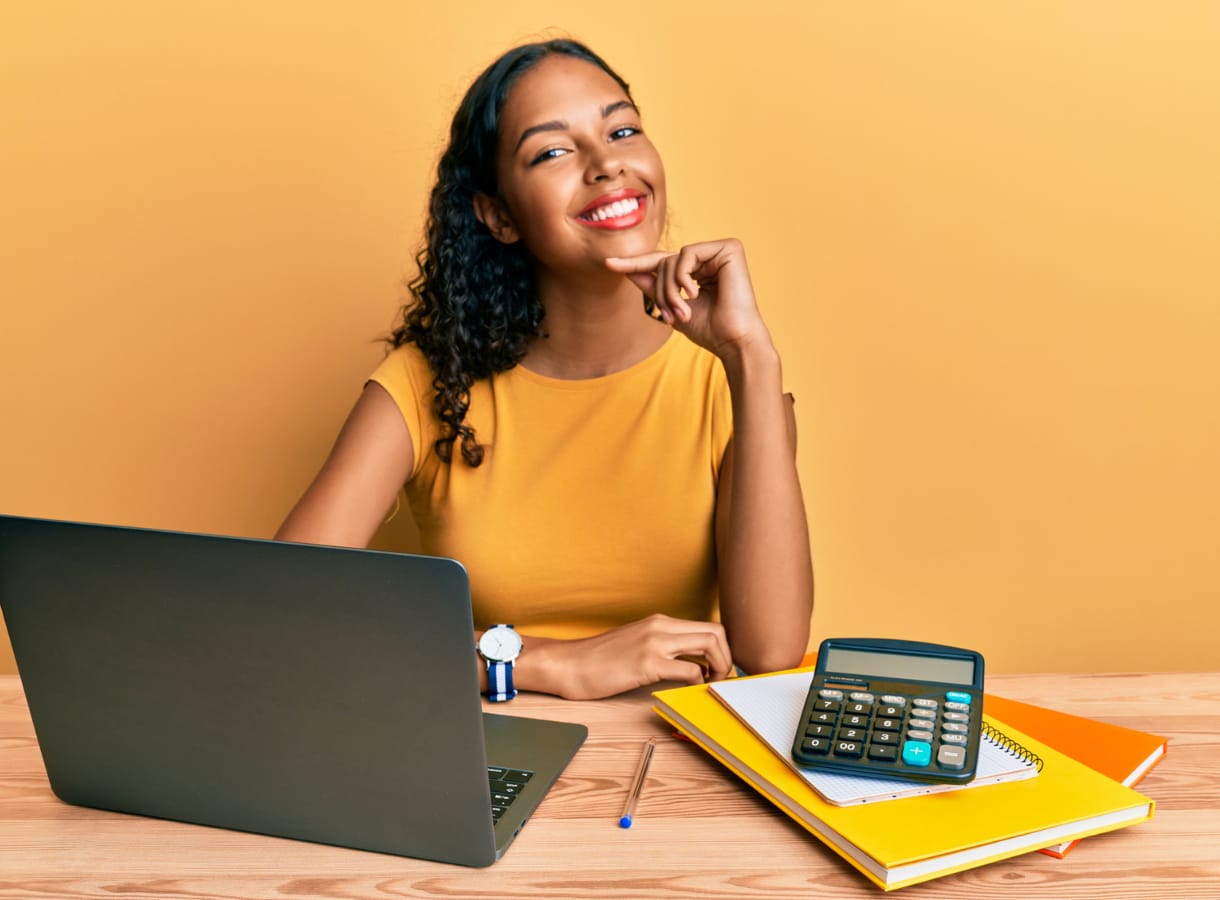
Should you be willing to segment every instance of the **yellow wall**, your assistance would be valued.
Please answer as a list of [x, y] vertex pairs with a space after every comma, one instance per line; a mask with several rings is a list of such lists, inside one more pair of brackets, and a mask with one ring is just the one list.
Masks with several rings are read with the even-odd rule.
[[0, 512], [262, 536], [270, 534], [320, 463], [402, 298], [434, 164], [452, 108], [472, 76], [502, 49], [554, 26], [589, 41], [631, 80], [669, 172], [676, 240], [740, 235], [797, 400], [802, 475], [811, 516], [819, 592], [814, 636], [868, 634], [954, 641], [983, 651], [995, 672], [1216, 668], [1220, 571], [1213, 558], [1220, 522], [1220, 4], [1195, 2], [694, 3], [555, 4], [518, 0], [510, 25], [502, 0], [467, 2], [12, 2], [0, 13]]

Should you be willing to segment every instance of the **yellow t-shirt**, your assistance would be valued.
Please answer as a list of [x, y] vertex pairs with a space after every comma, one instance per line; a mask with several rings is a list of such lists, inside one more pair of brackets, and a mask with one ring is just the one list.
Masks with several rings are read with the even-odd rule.
[[468, 420], [486, 451], [481, 466], [471, 469], [455, 450], [453, 464], [441, 463], [432, 444], [441, 432], [432, 410], [431, 368], [412, 343], [393, 350], [371, 377], [394, 398], [410, 430], [417, 464], [405, 492], [421, 533], [423, 553], [457, 558], [469, 572], [476, 629], [506, 621], [527, 634], [573, 638], [595, 634], [657, 612], [688, 619], [710, 620], [716, 605], [714, 518], [717, 478], [732, 428], [729, 388], [719, 359], [674, 332], [656, 353], [624, 371], [583, 381], [543, 377], [519, 366], [473, 384]]

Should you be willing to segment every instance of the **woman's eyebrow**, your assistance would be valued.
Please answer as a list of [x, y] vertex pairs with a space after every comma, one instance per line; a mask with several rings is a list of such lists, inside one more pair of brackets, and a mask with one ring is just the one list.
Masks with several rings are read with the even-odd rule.
[[[568, 122], [561, 120], [553, 120], [528, 127], [523, 131], [516, 144], [514, 151], [518, 150], [524, 141], [534, 134], [549, 131], [561, 131], [569, 128]], [[629, 100], [625, 99], [609, 104], [601, 109], [601, 116], [603, 120], [621, 109], [636, 109], [635, 105]]]

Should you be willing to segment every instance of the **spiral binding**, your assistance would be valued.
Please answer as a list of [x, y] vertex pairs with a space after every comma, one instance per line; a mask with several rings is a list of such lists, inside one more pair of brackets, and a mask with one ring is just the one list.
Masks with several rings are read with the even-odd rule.
[[1042, 771], [1045, 762], [1040, 756], [1014, 740], [1005, 733], [984, 721], [981, 726], [982, 732], [1003, 750], [1020, 759], [1033, 764], [1038, 772]]

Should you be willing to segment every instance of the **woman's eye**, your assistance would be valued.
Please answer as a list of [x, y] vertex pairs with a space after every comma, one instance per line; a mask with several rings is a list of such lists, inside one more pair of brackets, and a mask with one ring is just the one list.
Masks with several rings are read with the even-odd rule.
[[635, 127], [630, 126], [626, 126], [614, 130], [610, 135], [611, 140], [616, 140], [635, 135], [640, 133], [641, 130]]
[[569, 152], [564, 148], [555, 147], [545, 150], [529, 162], [531, 166], [537, 165], [550, 159], [554, 159]]

